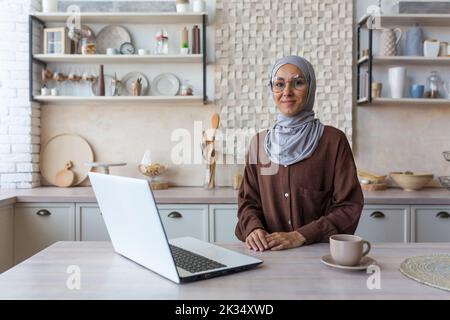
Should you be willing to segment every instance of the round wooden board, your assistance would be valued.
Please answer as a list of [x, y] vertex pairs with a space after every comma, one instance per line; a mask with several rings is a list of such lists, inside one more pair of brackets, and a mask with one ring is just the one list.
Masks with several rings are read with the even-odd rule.
[[40, 167], [41, 173], [47, 182], [53, 185], [57, 185], [56, 179], [57, 173], [64, 169], [67, 162], [71, 161], [73, 165], [71, 169], [75, 175], [73, 186], [77, 185], [83, 182], [86, 178], [91, 167], [85, 165], [86, 163], [93, 162], [94, 158], [93, 152], [88, 142], [81, 137], [75, 134], [61, 134], [51, 138], [47, 143], [42, 150], [40, 158]]

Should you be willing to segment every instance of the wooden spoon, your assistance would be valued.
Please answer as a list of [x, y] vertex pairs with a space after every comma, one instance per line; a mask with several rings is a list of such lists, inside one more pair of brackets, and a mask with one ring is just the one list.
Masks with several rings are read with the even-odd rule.
[[71, 161], [68, 161], [65, 166], [65, 169], [64, 169], [60, 171], [56, 174], [55, 184], [59, 187], [69, 187], [74, 183], [75, 177], [74, 173], [71, 169], [73, 165]]
[[213, 136], [211, 140], [214, 141], [215, 139], [215, 133], [219, 126], [220, 121], [220, 117], [218, 113], [214, 113], [211, 119], [211, 126], [213, 130]]

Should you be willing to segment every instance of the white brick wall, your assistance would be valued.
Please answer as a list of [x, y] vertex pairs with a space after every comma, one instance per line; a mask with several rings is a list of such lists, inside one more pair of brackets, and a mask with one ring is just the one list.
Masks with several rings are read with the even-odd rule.
[[40, 141], [40, 108], [39, 104], [29, 102], [29, 75], [28, 56], [29, 52], [28, 41], [28, 13], [41, 10], [41, 0], [1, 0], [0, 23], [0, 31], [4, 36], [0, 38], [0, 48], [14, 48], [14, 50], [0, 50], [0, 57], [0, 182], [0, 188], [32, 188], [40, 185], [39, 163]]

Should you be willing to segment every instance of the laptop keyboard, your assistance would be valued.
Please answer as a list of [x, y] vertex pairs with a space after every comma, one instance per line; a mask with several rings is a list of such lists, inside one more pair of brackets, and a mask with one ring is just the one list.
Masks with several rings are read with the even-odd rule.
[[170, 247], [176, 266], [186, 270], [192, 273], [195, 273], [209, 270], [219, 268], [225, 267], [227, 266], [202, 256], [172, 245]]

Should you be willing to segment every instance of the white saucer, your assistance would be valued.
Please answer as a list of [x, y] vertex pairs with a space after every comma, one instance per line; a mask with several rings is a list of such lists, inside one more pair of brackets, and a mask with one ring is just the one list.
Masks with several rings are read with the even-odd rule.
[[371, 265], [377, 264], [376, 260], [372, 258], [367, 256], [363, 257], [358, 265], [354, 266], [345, 266], [337, 264], [333, 259], [330, 254], [323, 256], [321, 259], [322, 262], [327, 265], [332, 267], [347, 270], [365, 270]]

